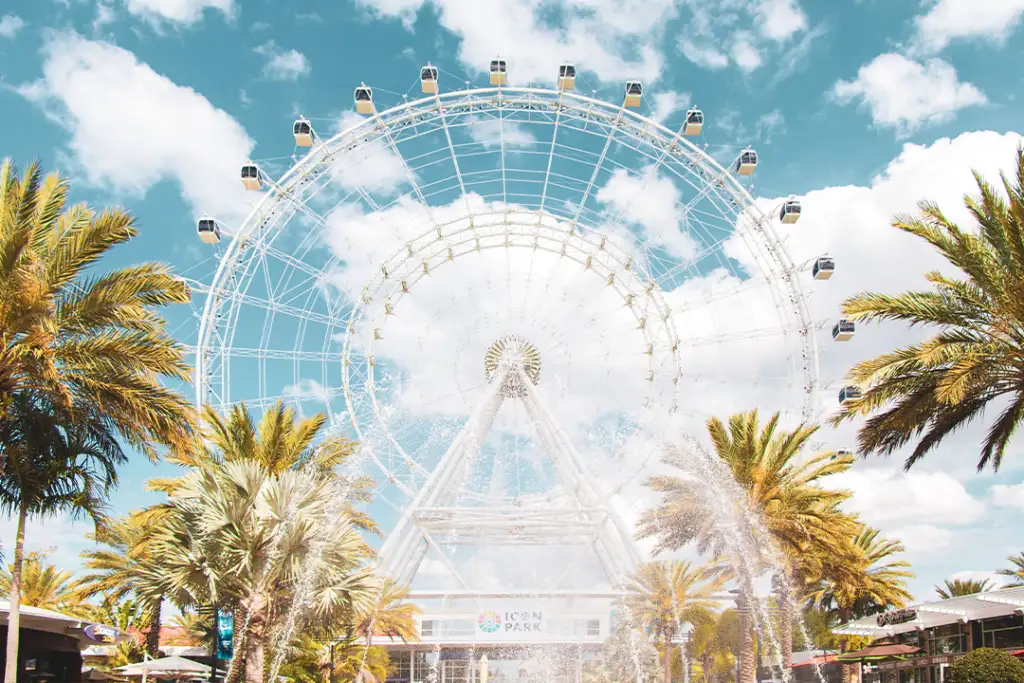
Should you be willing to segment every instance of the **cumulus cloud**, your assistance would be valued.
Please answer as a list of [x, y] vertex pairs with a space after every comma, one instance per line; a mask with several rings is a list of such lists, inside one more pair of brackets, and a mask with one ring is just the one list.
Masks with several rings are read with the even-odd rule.
[[[659, 78], [669, 60], [660, 45], [670, 32], [667, 27], [678, 24], [682, 33], [677, 46], [688, 59], [706, 68], [725, 68], [731, 61], [747, 72], [761, 64], [763, 50], [776, 47], [807, 28], [806, 17], [796, 0], [734, 0], [713, 4], [681, 0], [599, 0], [582, 5], [561, 0], [541, 6], [532, 0], [498, 0], [481, 5], [470, 0], [359, 0], [359, 4], [377, 15], [399, 19], [411, 30], [421, 9], [427, 7], [436, 12], [442, 26], [461, 38], [458, 58], [469, 71], [480, 71], [498, 54], [509, 62], [509, 76], [511, 83], [550, 82], [555, 78], [555, 66], [568, 58], [606, 82], [637, 78], [650, 82]], [[723, 44], [733, 44], [727, 54], [716, 47]]]
[[869, 110], [873, 121], [878, 126], [895, 129], [899, 135], [909, 135], [925, 125], [949, 121], [962, 109], [987, 103], [986, 95], [974, 85], [960, 81], [954, 67], [941, 59], [934, 58], [922, 63], [896, 53], [885, 53], [859, 68], [856, 80], [850, 81], [839, 80], [831, 90], [832, 96], [841, 104], [858, 103]]
[[249, 156], [254, 144], [239, 123], [192, 89], [178, 85], [138, 60], [132, 52], [105, 42], [92, 41], [72, 33], [51, 34], [44, 46], [43, 76], [37, 81], [19, 86], [18, 92], [39, 106], [70, 135], [68, 147], [87, 181], [127, 196], [142, 196], [159, 181], [175, 181], [196, 216], [207, 211], [228, 222], [237, 221], [248, 211], [244, 190], [238, 180], [238, 168]]
[[1013, 485], [1006, 485], [998, 484], [991, 487], [990, 494], [993, 505], [1000, 507], [1018, 508], [1024, 510], [1024, 483]]
[[1024, 0], [930, 0], [928, 10], [915, 19], [915, 48], [925, 52], [938, 52], [955, 40], [982, 39], [1001, 45], [1018, 26], [1024, 13]]
[[20, 17], [13, 14], [6, 14], [0, 18], [0, 38], [13, 38], [18, 34], [25, 24], [24, 20]]
[[207, 9], [219, 11], [228, 19], [234, 18], [236, 8], [234, 0], [125, 0], [125, 7], [132, 14], [158, 25], [167, 23], [184, 26], [191, 26], [201, 21]]
[[264, 78], [277, 81], [294, 81], [310, 73], [310, 65], [304, 54], [294, 49], [284, 49], [277, 46], [275, 42], [270, 40], [253, 49], [257, 53], [266, 59], [263, 69]]

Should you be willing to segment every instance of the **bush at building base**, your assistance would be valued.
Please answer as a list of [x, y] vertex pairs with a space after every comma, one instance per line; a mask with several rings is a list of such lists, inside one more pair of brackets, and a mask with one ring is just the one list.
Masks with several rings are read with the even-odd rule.
[[951, 668], [949, 683], [1024, 683], [1024, 663], [1013, 656], [1003, 651], [990, 648], [981, 648], [975, 650], [956, 661]]

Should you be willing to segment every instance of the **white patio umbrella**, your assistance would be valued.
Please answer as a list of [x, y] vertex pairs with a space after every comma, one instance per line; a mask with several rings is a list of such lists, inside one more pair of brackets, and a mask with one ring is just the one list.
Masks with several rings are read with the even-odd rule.
[[142, 676], [151, 676], [159, 678], [190, 678], [203, 675], [209, 675], [211, 667], [180, 656], [170, 656], [128, 665], [114, 669], [125, 676], [131, 677]]

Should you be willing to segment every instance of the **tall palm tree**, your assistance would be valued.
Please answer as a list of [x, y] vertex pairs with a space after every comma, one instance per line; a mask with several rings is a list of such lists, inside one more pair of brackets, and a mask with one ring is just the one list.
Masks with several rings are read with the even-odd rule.
[[903, 608], [912, 598], [906, 587], [906, 580], [914, 577], [907, 562], [895, 559], [895, 555], [904, 552], [904, 545], [896, 540], [880, 538], [880, 531], [864, 525], [861, 532], [849, 543], [844, 557], [839, 557], [827, 568], [827, 576], [807, 592], [808, 601], [835, 614], [843, 624], [852, 619], [878, 613], [890, 608]]
[[649, 562], [639, 568], [629, 582], [634, 594], [622, 600], [623, 606], [629, 613], [633, 622], [647, 630], [661, 641], [663, 674], [666, 683], [670, 683], [673, 648], [672, 641], [679, 634], [683, 624], [691, 624], [707, 619], [707, 614], [717, 605], [712, 598], [713, 594], [721, 590], [724, 583], [720, 571], [714, 566], [695, 567], [688, 562], [678, 560]]
[[[880, 531], [864, 525], [861, 531], [847, 546], [844, 552], [826, 563], [823, 577], [816, 585], [807, 587], [806, 598], [809, 603], [817, 606], [845, 623], [852, 619], [882, 612], [890, 608], [903, 608], [912, 598], [906, 587], [906, 580], [915, 576], [908, 569], [909, 563], [893, 558], [904, 551], [904, 546], [899, 541], [879, 538]], [[853, 665], [843, 664], [843, 679], [850, 682], [856, 678]]]
[[[91, 606], [83, 602], [78, 589], [78, 584], [71, 571], [61, 569], [46, 562], [47, 555], [43, 553], [27, 553], [23, 561], [21, 579], [21, 604], [55, 611], [72, 616], [87, 618], [91, 615]], [[5, 573], [0, 574], [0, 594], [9, 597], [14, 574], [14, 566], [10, 565]]]
[[[201, 467], [212, 463], [247, 462], [257, 464], [269, 474], [275, 476], [287, 472], [311, 467], [321, 471], [332, 471], [346, 464], [356, 450], [356, 444], [343, 436], [336, 436], [316, 442], [328, 422], [324, 414], [297, 419], [295, 410], [279, 401], [265, 411], [257, 425], [245, 404], [235, 404], [226, 418], [210, 406], [203, 410], [203, 427], [186, 447], [172, 450], [167, 457], [167, 461], [186, 467]], [[348, 484], [353, 503], [366, 503], [371, 499], [374, 482], [370, 477], [352, 477]], [[361, 530], [380, 533], [372, 519], [353, 505], [348, 507], [347, 515]], [[182, 478], [152, 479], [149, 487], [172, 494]]]
[[956, 597], [968, 596], [992, 590], [994, 586], [990, 579], [979, 580], [973, 579], [958, 579], [946, 579], [943, 585], [936, 585], [935, 590], [938, 596], [944, 600]]
[[1006, 587], [1020, 587], [1024, 586], [1024, 551], [1020, 555], [1007, 558], [1007, 561], [1012, 565], [1011, 568], [998, 570], [997, 575], [1007, 577], [1012, 581]]
[[396, 583], [393, 579], [385, 578], [376, 593], [372, 602], [365, 611], [356, 615], [354, 621], [354, 632], [364, 638], [367, 646], [372, 646], [372, 638], [377, 635], [393, 638], [398, 638], [405, 642], [414, 642], [420, 639], [415, 617], [421, 612], [420, 608], [408, 601], [409, 589]]
[[1017, 167], [1013, 178], [1001, 177], [1007, 200], [976, 172], [975, 177], [980, 195], [963, 200], [976, 225], [964, 229], [951, 222], [934, 203], [921, 202], [919, 216], [897, 216], [892, 226], [927, 241], [959, 272], [956, 278], [932, 271], [925, 276], [934, 287], [926, 291], [911, 291], [896, 295], [866, 292], [844, 301], [842, 313], [851, 320], [876, 321], [892, 320], [935, 328], [936, 334], [926, 341], [901, 348], [853, 366], [848, 380], [862, 389], [861, 399], [844, 407], [832, 420], [836, 424], [857, 416], [870, 416], [859, 430], [858, 445], [863, 453], [891, 454], [912, 441], [917, 442], [903, 465], [909, 469], [948, 435], [978, 418], [995, 398], [1007, 403], [990, 424], [979, 455], [978, 470], [988, 465], [998, 470], [1007, 444], [1024, 419], [1024, 310], [1019, 303], [1024, 299], [1024, 165], [1024, 148], [1017, 151]]
[[86, 568], [91, 571], [82, 577], [80, 590], [85, 597], [91, 597], [102, 593], [117, 599], [133, 596], [146, 611], [146, 650], [152, 658], [159, 655], [163, 591], [167, 583], [164, 567], [152, 551], [153, 527], [145, 515], [136, 513], [113, 521], [92, 537], [104, 546], [89, 549], [82, 552]]
[[6, 419], [0, 426], [0, 449], [6, 460], [0, 483], [0, 511], [18, 516], [9, 594], [10, 604], [5, 682], [17, 683], [20, 613], [26, 523], [29, 517], [45, 517], [63, 513], [90, 518], [98, 528], [105, 522], [105, 499], [117, 481], [116, 467], [128, 460], [106, 423], [91, 420], [62, 424], [63, 411], [22, 394], [9, 396]]
[[183, 347], [169, 336], [156, 308], [190, 301], [190, 291], [185, 283], [160, 264], [143, 264], [96, 274], [93, 269], [108, 250], [135, 237], [134, 218], [121, 209], [109, 209], [98, 214], [83, 204], [67, 207], [68, 182], [55, 173], [43, 178], [38, 163], [31, 164], [21, 178], [9, 158], [0, 165], [0, 423], [6, 419], [14, 395], [28, 393], [74, 415], [85, 408], [96, 407], [105, 423], [129, 445], [155, 456], [154, 443], [185, 446], [190, 438], [190, 406], [179, 394], [160, 385], [161, 378], [188, 380], [188, 370]]
[[[679, 452], [669, 452], [664, 461], [682, 471], [681, 475], [652, 477], [647, 485], [664, 496], [660, 505], [640, 516], [639, 536], [657, 538], [656, 552], [675, 549], [694, 541], [699, 551], [729, 557], [728, 538], [720, 528], [725, 518], [748, 526], [739, 532], [755, 538], [765, 533], [787, 560], [778, 569], [775, 584], [784, 623], [793, 623], [792, 584], [806, 582], [806, 575], [815, 576], [815, 558], [834, 556], [840, 549], [842, 539], [852, 537], [859, 529], [853, 518], [838, 508], [850, 495], [849, 491], [823, 488], [819, 483], [828, 477], [846, 471], [853, 464], [852, 456], [824, 452], [804, 459], [803, 450], [818, 428], [802, 424], [790, 432], [779, 428], [780, 414], [773, 415], [762, 427], [756, 411], [732, 415], [727, 426], [717, 419], [708, 420], [708, 429], [716, 456], [726, 465], [745, 496], [735, 504], [732, 514], [723, 516], [721, 506], [730, 502], [715, 499], [703, 476], [696, 476], [692, 461]], [[783, 627], [780, 633], [783, 665], [787, 670], [792, 664], [792, 629]], [[753, 649], [748, 647], [741, 657], [741, 680], [745, 683], [755, 677]], [[748, 633], [753, 627], [749, 609], [740, 612]], [[754, 558], [760, 566], [775, 565], [773, 557]], [[758, 525], [747, 525], [748, 510], [758, 516]]]
[[[125, 443], [154, 458], [156, 444], [184, 445], [190, 439], [190, 407], [179, 394], [162, 386], [161, 378], [185, 380], [188, 374], [183, 347], [169, 336], [156, 309], [172, 303], [185, 303], [191, 298], [187, 286], [162, 266], [150, 263], [97, 274], [94, 269], [107, 250], [136, 236], [132, 216], [121, 210], [107, 210], [98, 214], [83, 204], [67, 207], [68, 183], [55, 173], [43, 178], [38, 163], [32, 163], [21, 177], [9, 158], [0, 165], [0, 437], [25, 430], [17, 424], [19, 402], [38, 402], [63, 415], [63, 423], [95, 423], [95, 430], [117, 435]], [[18, 659], [19, 577], [14, 577], [4, 683], [15, 683]], [[19, 477], [3, 459], [12, 457], [10, 448], [0, 449], [0, 462], [6, 478]], [[12, 499], [3, 503], [9, 511], [20, 506]], [[20, 573], [21, 556], [16, 553], [15, 568]], [[16, 547], [24, 543], [22, 532], [16, 537]]]
[[244, 659], [246, 681], [264, 683], [266, 650], [272, 636], [279, 633], [292, 608], [309, 610], [307, 617], [324, 628], [332, 624], [342, 624], [350, 614], [370, 611], [379, 585], [367, 560], [373, 555], [354, 524], [345, 514], [337, 479], [327, 473], [313, 469], [303, 471], [289, 470], [275, 476], [256, 462], [239, 460], [210, 464], [192, 470], [177, 482], [169, 509], [154, 537], [155, 550], [167, 572], [167, 594], [191, 597], [192, 605], [227, 604], [238, 606], [237, 624], [245, 624], [236, 635], [236, 655], [229, 672], [229, 681], [237, 674], [239, 662]]

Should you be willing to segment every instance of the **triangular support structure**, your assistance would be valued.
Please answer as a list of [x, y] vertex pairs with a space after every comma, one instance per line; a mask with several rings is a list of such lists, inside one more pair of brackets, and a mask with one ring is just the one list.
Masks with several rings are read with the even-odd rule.
[[[484, 361], [489, 382], [482, 399], [385, 541], [379, 555], [381, 570], [403, 585], [410, 585], [428, 551], [432, 549], [459, 583], [463, 592], [474, 593], [442, 548], [454, 546], [578, 546], [582, 544], [591, 546], [611, 586], [618, 588], [642, 560], [631, 533], [613, 509], [607, 496], [598, 490], [582, 458], [543, 401], [536, 385], [539, 380], [540, 356], [530, 343], [518, 337], [504, 337], [491, 346]], [[534, 426], [540, 444], [549, 457], [566, 501], [565, 505], [490, 507], [459, 505], [461, 487], [506, 398], [520, 399]]]

